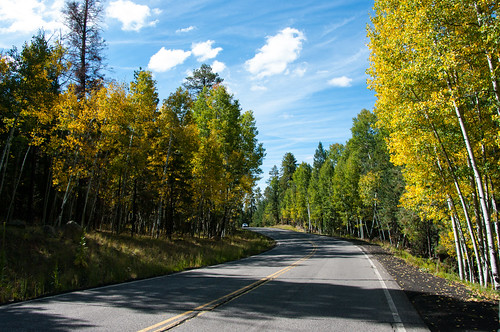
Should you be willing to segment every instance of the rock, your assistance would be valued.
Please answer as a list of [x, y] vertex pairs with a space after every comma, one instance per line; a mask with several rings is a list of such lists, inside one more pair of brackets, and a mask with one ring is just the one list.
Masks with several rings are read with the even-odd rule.
[[65, 225], [63, 227], [63, 236], [66, 238], [71, 239], [75, 241], [79, 241], [82, 234], [82, 227], [75, 222], [74, 221], [70, 221]]
[[52, 238], [57, 236], [57, 233], [54, 227], [49, 225], [44, 225], [43, 227], [43, 231], [46, 236], [48, 237], [52, 237]]

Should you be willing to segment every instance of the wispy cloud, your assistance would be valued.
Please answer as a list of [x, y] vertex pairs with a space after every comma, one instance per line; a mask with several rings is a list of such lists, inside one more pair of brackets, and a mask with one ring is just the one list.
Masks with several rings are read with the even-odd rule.
[[163, 46], [158, 52], [151, 57], [148, 65], [148, 69], [157, 72], [164, 72], [169, 70], [182, 63], [191, 55], [190, 51], [179, 50], [165, 49]]
[[267, 37], [267, 42], [252, 59], [245, 62], [246, 69], [257, 78], [262, 78], [282, 73], [286, 71], [288, 64], [296, 60], [297, 59], [302, 48], [302, 44], [305, 39], [303, 32], [293, 28], [287, 27], [274, 36]]
[[267, 88], [265, 86], [259, 85], [252, 85], [251, 87], [251, 91], [256, 91], [254, 92], [263, 91], [267, 91]]
[[150, 20], [150, 17], [154, 14], [157, 15], [162, 11], [158, 9], [153, 9], [153, 14], [152, 11], [147, 5], [140, 5], [128, 0], [118, 0], [110, 3], [106, 10], [106, 16], [119, 20], [122, 24], [122, 30], [129, 31], [140, 31], [143, 27], [154, 26], [158, 23], [158, 20]]
[[197, 28], [194, 26], [189, 26], [189, 27], [176, 30], [176, 33], [186, 33], [191, 31]]
[[299, 67], [294, 70], [293, 71], [293, 76], [299, 77], [303, 77], [307, 71], [307, 69], [304, 65], [304, 67]]
[[192, 46], [192, 52], [194, 56], [196, 56], [198, 61], [201, 62], [210, 59], [215, 58], [220, 51], [222, 51], [222, 47], [212, 48], [212, 46], [214, 42], [213, 40], [208, 40], [205, 42], [197, 43], [193, 43]]
[[353, 80], [350, 78], [346, 76], [343, 76], [339, 77], [333, 78], [328, 81], [328, 83], [330, 86], [339, 87], [350, 87]]
[[337, 30], [354, 21], [359, 15], [355, 15], [355, 16], [348, 17], [343, 19], [342, 21], [333, 23], [327, 26], [324, 32], [323, 31], [323, 35], [326, 35], [331, 33]]

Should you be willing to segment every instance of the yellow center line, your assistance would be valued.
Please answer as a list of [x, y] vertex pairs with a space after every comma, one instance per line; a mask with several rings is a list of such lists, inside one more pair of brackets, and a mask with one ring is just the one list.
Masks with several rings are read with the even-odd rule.
[[200, 315], [207, 311], [210, 311], [223, 304], [231, 301], [265, 284], [269, 282], [297, 266], [302, 262], [312, 257], [317, 250], [316, 244], [310, 241], [313, 246], [313, 248], [309, 254], [296, 261], [290, 265], [285, 267], [280, 270], [260, 279], [250, 284], [214, 300], [187, 311], [139, 331], [137, 332], [147, 332], [156, 329], [155, 332], [164, 331], [176, 326], [189, 319]]

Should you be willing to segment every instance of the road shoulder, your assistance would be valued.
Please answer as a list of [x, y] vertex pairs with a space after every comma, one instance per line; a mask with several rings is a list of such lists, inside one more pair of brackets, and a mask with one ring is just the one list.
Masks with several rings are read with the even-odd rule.
[[360, 241], [352, 241], [378, 262], [395, 280], [431, 331], [495, 331], [499, 328], [498, 313], [498, 304], [487, 301], [473, 301], [471, 291], [466, 287], [458, 283], [453, 283], [428, 273], [408, 264], [401, 259], [396, 257], [379, 246]]

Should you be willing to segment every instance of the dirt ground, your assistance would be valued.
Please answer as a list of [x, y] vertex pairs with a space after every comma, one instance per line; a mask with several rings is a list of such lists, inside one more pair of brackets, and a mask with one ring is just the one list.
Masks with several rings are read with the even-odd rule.
[[471, 291], [462, 284], [451, 282], [423, 271], [406, 263], [401, 259], [394, 256], [379, 246], [356, 241], [365, 251], [375, 257], [396, 280], [431, 331], [500, 331], [499, 321], [498, 302], [482, 301], [475, 300]]

